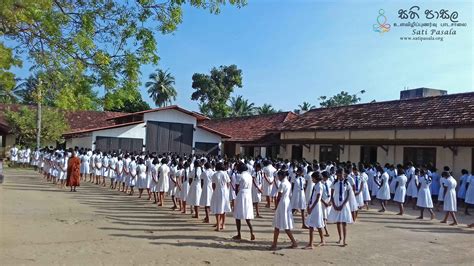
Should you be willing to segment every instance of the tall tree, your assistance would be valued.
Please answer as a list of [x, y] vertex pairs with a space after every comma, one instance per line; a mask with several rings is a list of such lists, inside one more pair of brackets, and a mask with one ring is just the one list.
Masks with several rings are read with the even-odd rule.
[[242, 99], [244, 98], [240, 95], [236, 97], [232, 97], [230, 100], [230, 116], [232, 117], [236, 117], [254, 115], [255, 111], [254, 103], [248, 103], [250, 102], [246, 99]]
[[277, 112], [272, 106], [271, 104], [264, 104], [261, 106], [256, 108], [256, 113], [260, 115], [263, 114], [272, 114]]
[[[5, 53], [10, 66], [20, 53], [27, 54], [32, 64], [43, 70], [66, 69], [90, 76], [94, 86], [102, 86], [107, 96], [115, 90], [124, 88], [137, 90], [140, 65], [157, 64], [159, 59], [157, 52], [157, 32], [168, 34], [174, 32], [183, 19], [182, 7], [186, 4], [198, 8], [207, 9], [214, 14], [219, 14], [221, 5], [227, 3], [240, 7], [246, 4], [246, 0], [174, 0], [170, 1], [156, 0], [117, 1], [111, 0], [83, 0], [79, 1], [63, 0], [9, 0], [0, 2], [0, 37], [8, 41], [0, 44], [0, 59]], [[4, 68], [0, 61], [0, 80], [11, 81], [13, 77], [8, 65]], [[120, 105], [124, 101], [112, 101]], [[9, 77], [4, 77], [5, 73], [9, 73]]]
[[303, 104], [298, 105], [299, 109], [300, 110], [305, 112], [310, 110], [316, 108], [316, 106], [312, 105], [308, 102], [304, 101], [306, 102], [301, 103]]
[[230, 109], [227, 104], [231, 94], [236, 87], [242, 88], [242, 70], [238, 69], [236, 65], [231, 65], [229, 66], [221, 66], [218, 68], [212, 68], [210, 75], [198, 73], [195, 73], [192, 77], [192, 88], [196, 90], [192, 93], [191, 98], [193, 100], [199, 101], [200, 112], [210, 117], [215, 118], [227, 117], [230, 113]]
[[150, 74], [149, 78], [150, 80], [145, 85], [150, 98], [152, 98], [156, 106], [161, 107], [173, 104], [171, 103], [176, 100], [177, 93], [174, 87], [175, 82], [175, 78], [168, 71], [164, 71], [158, 68], [155, 73]]
[[[0, 103], [14, 103], [18, 101], [16, 93], [17, 86], [16, 88], [17, 79], [10, 69], [15, 66], [20, 67], [22, 62], [18, 58], [13, 55], [13, 49], [6, 47], [3, 42], [0, 42]], [[0, 27], [0, 36], [2, 36], [1, 29]]]
[[323, 96], [319, 97], [318, 100], [320, 100], [320, 106], [323, 107], [333, 107], [350, 105], [354, 104], [359, 103], [361, 99], [358, 95], [363, 94], [367, 91], [363, 90], [362, 90], [357, 93], [353, 94], [349, 94], [349, 93], [345, 91], [341, 91], [341, 92], [331, 97]]
[[125, 100], [125, 101], [122, 107], [116, 107], [111, 109], [107, 109], [107, 111], [122, 112], [131, 113], [143, 111], [151, 109], [151, 108], [148, 103], [144, 101], [139, 93], [140, 92], [134, 91], [134, 93], [138, 93], [138, 95], [135, 95], [129, 99]]

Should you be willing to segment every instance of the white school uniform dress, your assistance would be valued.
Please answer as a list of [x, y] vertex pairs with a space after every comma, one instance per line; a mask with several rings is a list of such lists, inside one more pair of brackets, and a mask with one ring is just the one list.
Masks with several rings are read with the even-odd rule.
[[419, 177], [420, 188], [418, 192], [416, 205], [419, 207], [424, 208], [433, 208], [433, 204], [430, 190], [430, 186], [432, 181], [430, 177], [428, 175], [424, 175]]
[[[327, 204], [329, 204], [331, 201], [331, 190], [332, 182], [329, 178], [327, 181], [321, 181], [322, 185], [323, 191], [321, 199], [323, 201]], [[324, 219], [327, 219], [328, 215], [331, 210], [332, 206], [323, 206], [323, 213]]]
[[306, 225], [307, 227], [318, 228], [323, 228], [325, 225], [323, 208], [321, 200], [323, 193], [323, 187], [322, 182], [318, 182], [313, 188], [311, 194], [309, 198], [308, 209], [312, 207], [317, 198], [318, 194], [320, 197], [311, 212], [308, 216], [306, 220]]
[[67, 174], [67, 166], [68, 158], [64, 156], [59, 161], [59, 167], [58, 172], [60, 181], [61, 180], [66, 180]]
[[19, 161], [18, 160], [18, 150], [19, 152], [18, 148], [14, 147], [10, 149], [10, 161], [15, 162]]
[[109, 172], [110, 158], [108, 156], [104, 156], [102, 160], [102, 174], [100, 174], [104, 177], [108, 178], [109, 176]]
[[40, 164], [40, 151], [36, 150], [38, 151], [34, 151], [33, 158], [33, 166], [39, 166]]
[[181, 198], [183, 201], [187, 201], [189, 192], [189, 186], [190, 186], [189, 182], [190, 168], [185, 168], [187, 169], [183, 169], [183, 174], [182, 191]]
[[367, 184], [368, 182], [368, 188], [371, 193], [372, 190], [374, 185], [375, 185], [373, 180], [374, 176], [376, 173], [375, 169], [371, 168], [369, 168], [368, 170], [367, 168], [366, 174], [367, 172], [368, 179]]
[[143, 164], [139, 164], [137, 167], [137, 187], [140, 189], [145, 189], [147, 186], [146, 167], [144, 164]]
[[306, 210], [307, 204], [305, 196], [305, 190], [304, 192], [305, 182], [306, 182], [304, 177], [302, 176], [296, 176], [293, 180], [293, 188], [291, 196], [291, 203], [292, 209], [305, 210]]
[[305, 175], [305, 181], [306, 185], [305, 192], [305, 199], [308, 201], [311, 197], [312, 192], [313, 190], [314, 184], [311, 176], [313, 172], [310, 172]]
[[254, 171], [253, 174], [252, 196], [252, 198], [253, 203], [258, 203], [261, 201], [262, 193], [258, 190], [260, 189], [261, 190], [263, 186], [263, 171], [261, 170], [259, 171]]
[[446, 180], [446, 178], [442, 177], [441, 176], [439, 180], [440, 188], [439, 186], [438, 201], [440, 202], [444, 201], [444, 183]]
[[169, 189], [168, 194], [171, 196], [176, 196], [178, 187], [177, 184], [177, 175], [178, 173], [177, 166], [172, 166], [171, 168], [170, 166], [169, 183]]
[[362, 189], [362, 193], [361, 191], [363, 201], [366, 202], [371, 201], [371, 199], [370, 192], [368, 184], [369, 180], [369, 177], [367, 173], [361, 173], [361, 179], [362, 185], [361, 183]]
[[131, 160], [130, 158], [126, 158], [124, 161], [124, 171], [123, 176], [122, 178], [124, 183], [128, 186], [129, 186], [130, 182], [130, 166]]
[[347, 197], [349, 196], [352, 189], [350, 184], [346, 180], [340, 181], [341, 180], [336, 180], [331, 187], [333, 191], [333, 200], [335, 204], [328, 215], [328, 223], [335, 223], [339, 222], [344, 223], [353, 223], [351, 211], [348, 201], [343, 205], [341, 210], [336, 210], [334, 206], [340, 207]]
[[390, 195], [390, 188], [388, 183], [389, 181], [389, 176], [387, 172], [384, 172], [381, 176], [381, 182], [383, 182], [383, 183], [379, 189], [379, 190], [377, 193], [377, 199], [382, 200], [390, 200], [391, 196]]
[[[358, 175], [353, 175], [348, 177], [348, 180], [351, 185], [353, 185], [353, 193], [355, 201], [355, 204], [354, 206], [352, 202], [353, 200], [351, 199], [351, 211], [356, 211], [361, 207], [365, 205], [362, 192], [362, 178], [360, 174]], [[357, 192], [361, 192], [357, 195], [356, 194]]]
[[293, 224], [292, 207], [290, 203], [290, 199], [291, 183], [285, 178], [281, 183], [278, 192], [282, 194], [276, 210], [274, 216], [272, 224], [274, 228], [285, 230], [289, 230], [293, 229]]
[[132, 188], [133, 187], [136, 185], [137, 181], [137, 165], [136, 161], [131, 161], [129, 165], [129, 184]]
[[406, 187], [407, 179], [406, 175], [402, 174], [396, 178], [397, 184], [395, 192], [394, 199], [393, 200], [400, 203], [404, 203], [405, 201], [406, 191]]
[[412, 178], [409, 178], [407, 190], [407, 196], [414, 198], [417, 198], [418, 193], [418, 189], [419, 181], [418, 182], [419, 177], [413, 173], [411, 177]]
[[201, 176], [202, 172], [201, 167], [197, 167], [190, 172], [190, 176], [189, 177], [192, 182], [191, 182], [187, 201], [190, 206], [199, 206], [200, 204], [200, 199], [202, 191], [201, 184]]
[[124, 174], [123, 172], [124, 168], [124, 164], [123, 160], [117, 160], [116, 165], [116, 181], [120, 183], [120, 182], [124, 182]]
[[159, 192], [158, 189], [159, 171], [159, 167], [162, 165], [158, 164], [154, 165], [152, 163], [151, 170], [151, 174], [150, 172], [151, 178], [150, 191], [153, 192]]
[[467, 186], [465, 198], [465, 203], [470, 204], [474, 204], [474, 175], [470, 175], [466, 180], [467, 184]]
[[272, 188], [274, 179], [273, 173], [274, 175], [275, 169], [270, 163], [270, 165], [263, 167], [263, 178], [262, 195], [265, 196], [271, 196], [272, 192]]
[[243, 171], [239, 176], [238, 185], [238, 192], [235, 200], [234, 209], [234, 218], [242, 220], [243, 219], [254, 219], [253, 203], [252, 198], [252, 189], [253, 183], [251, 174], [247, 171]]
[[459, 187], [457, 193], [457, 197], [464, 200], [466, 195], [467, 185], [466, 187], [467, 181], [468, 177], [469, 179], [469, 174], [465, 174], [467, 175], [462, 175], [459, 180]]
[[18, 152], [19, 161], [20, 163], [24, 163], [24, 149], [20, 149]]
[[376, 172], [374, 176], [373, 177], [373, 184], [371, 192], [372, 197], [376, 197], [378, 192], [380, 188], [378, 184], [380, 184], [381, 180], [381, 176], [379, 172]]
[[229, 191], [228, 186], [231, 181], [226, 171], [216, 171], [211, 177], [211, 187], [213, 182], [215, 185], [215, 190], [212, 191], [210, 206], [211, 213], [216, 214], [222, 214], [226, 213], [231, 212], [229, 197]]
[[184, 171], [184, 169], [176, 169], [175, 174], [175, 183], [176, 181], [175, 188], [175, 196], [176, 198], [181, 200], [182, 194], [182, 184], [181, 184]]
[[276, 197], [278, 192], [279, 187], [281, 182], [278, 178], [278, 175], [276, 170], [274, 173], [274, 183], [273, 183], [271, 196], [274, 197]]
[[389, 173], [390, 181], [389, 188], [390, 186], [390, 194], [394, 194], [395, 193], [396, 185], [396, 181], [398, 174], [397, 176], [397, 172], [394, 168], [394, 170], [391, 170], [387, 173]]
[[113, 180], [115, 180], [117, 176], [116, 169], [117, 159], [118, 161], [117, 157], [111, 157], [109, 160], [109, 178]]
[[158, 185], [158, 191], [161, 192], [167, 192], [169, 189], [169, 177], [170, 169], [168, 165], [167, 164], [162, 164], [159, 168], [158, 170], [159, 174]]
[[203, 207], [210, 206], [213, 189], [212, 188], [212, 176], [214, 175], [214, 171], [211, 169], [207, 169], [201, 173], [201, 180], [203, 180], [203, 185], [200, 199], [199, 206]]
[[429, 172], [428, 175], [432, 177], [432, 181], [430, 189], [431, 193], [433, 196], [437, 196], [439, 194], [440, 188], [440, 181], [441, 177], [437, 172], [433, 172], [430, 174]]
[[95, 165], [96, 167], [95, 172], [96, 176], [101, 176], [102, 174], [102, 157], [100, 156], [96, 156], [96, 160]]
[[145, 161], [146, 171], [146, 187], [147, 189], [151, 189], [152, 183], [152, 176], [151, 174], [153, 166], [151, 158], [149, 158]]
[[235, 188], [237, 184], [237, 173], [229, 169], [230, 170], [226, 171], [231, 181], [230, 183], [229, 194], [229, 199], [230, 201], [235, 200], [236, 197], [236, 193]]
[[446, 195], [444, 196], [443, 209], [445, 211], [449, 211], [456, 212], [457, 210], [457, 203], [456, 190], [457, 182], [452, 176], [448, 176], [450, 177], [444, 179], [444, 181], [443, 185], [447, 187], [445, 188], [446, 192]]

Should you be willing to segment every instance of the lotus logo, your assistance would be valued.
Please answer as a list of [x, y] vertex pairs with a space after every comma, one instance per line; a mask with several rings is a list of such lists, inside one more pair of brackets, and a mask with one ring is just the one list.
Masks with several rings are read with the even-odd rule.
[[384, 16], [385, 11], [383, 9], [379, 9], [379, 14], [377, 18], [377, 24], [373, 24], [373, 30], [376, 32], [380, 32], [378, 33], [382, 34], [391, 30], [390, 29], [391, 25], [387, 23], [387, 19], [385, 15]]

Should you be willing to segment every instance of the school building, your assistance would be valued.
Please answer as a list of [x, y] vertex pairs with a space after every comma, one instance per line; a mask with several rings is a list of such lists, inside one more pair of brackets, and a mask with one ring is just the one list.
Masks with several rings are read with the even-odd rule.
[[331, 108], [320, 108], [308, 111], [290, 122], [286, 122], [279, 128], [281, 145], [280, 156], [284, 158], [326, 161], [378, 162], [383, 164], [388, 163], [394, 164], [412, 161], [417, 164], [432, 164], [439, 169], [446, 165], [452, 168], [456, 176], [460, 175], [461, 169], [474, 170], [474, 92], [457, 94], [409, 98], [399, 100], [361, 104]]
[[66, 143], [66, 147], [81, 147], [85, 148], [98, 149], [102, 151], [119, 151], [138, 152], [145, 151], [161, 153], [171, 152], [181, 154], [206, 154], [215, 155], [220, 154], [222, 140], [230, 137], [230, 136], [208, 127], [199, 122], [210, 119], [198, 113], [187, 110], [175, 105], [166, 107], [153, 109], [135, 113], [123, 114], [106, 119], [109, 125], [72, 131], [65, 133]]

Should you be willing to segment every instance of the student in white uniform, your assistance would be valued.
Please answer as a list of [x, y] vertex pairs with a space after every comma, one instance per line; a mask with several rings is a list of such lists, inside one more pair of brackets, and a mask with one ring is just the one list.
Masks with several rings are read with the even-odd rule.
[[108, 172], [109, 174], [108, 178], [110, 179], [110, 189], [114, 189], [115, 182], [116, 176], [116, 168], [117, 158], [115, 152], [109, 159], [109, 168]]
[[15, 165], [18, 161], [18, 151], [19, 151], [17, 147], [15, 146], [17, 145], [13, 145], [13, 146], [10, 150], [10, 161], [12, 165], [12, 166], [16, 166]]
[[474, 171], [472, 171], [470, 176], [467, 178], [466, 179], [466, 189], [465, 202], [466, 206], [465, 209], [465, 213], [466, 215], [470, 215], [469, 211], [469, 207], [474, 205]]
[[383, 172], [380, 179], [380, 183], [376, 183], [379, 187], [379, 189], [377, 193], [377, 199], [379, 199], [381, 204], [382, 209], [378, 211], [381, 212], [385, 212], [386, 210], [386, 202], [391, 199], [390, 198], [389, 175], [386, 171], [383, 171], [379, 166], [379, 172]]
[[331, 211], [328, 216], [328, 223], [336, 223], [338, 232], [339, 238], [338, 244], [342, 244], [343, 247], [347, 245], [346, 239], [347, 233], [347, 224], [353, 223], [350, 207], [348, 202], [350, 197], [351, 185], [347, 182], [345, 178], [343, 169], [339, 168], [336, 172], [337, 179], [332, 185], [331, 199], [332, 207]]
[[456, 188], [457, 184], [456, 180], [452, 177], [450, 173], [448, 172], [450, 168], [446, 168], [444, 169], [448, 169], [448, 171], [443, 171], [442, 176], [444, 179], [444, 183], [443, 181], [442, 186], [444, 186], [444, 192], [443, 209], [446, 213], [445, 217], [444, 218], [441, 222], [442, 223], [447, 223], [447, 221], [449, 217], [450, 214], [454, 222], [449, 225], [457, 225], [458, 223], [456, 216], [457, 209], [457, 205]]
[[186, 206], [187, 201], [189, 192], [189, 187], [190, 183], [189, 177], [191, 169], [190, 168], [190, 162], [188, 161], [187, 160], [184, 164], [184, 166], [182, 178], [182, 192], [181, 197], [183, 208], [181, 212], [184, 214], [186, 214], [187, 213]]
[[297, 248], [297, 243], [291, 231], [293, 228], [293, 224], [292, 207], [290, 203], [290, 194], [292, 185], [287, 178], [288, 172], [278, 171], [278, 177], [281, 183], [279, 189], [277, 199], [277, 208], [275, 213], [272, 224], [274, 228], [274, 235], [273, 242], [270, 248], [272, 250], [277, 250], [277, 243], [280, 231], [280, 230], [284, 230], [293, 244], [289, 248]]
[[264, 177], [263, 178], [264, 173], [263, 171], [260, 163], [256, 163], [255, 165], [254, 163], [254, 170], [252, 173], [253, 180], [252, 193], [252, 199], [255, 210], [256, 216], [256, 218], [264, 218], [260, 215], [259, 208], [259, 204], [261, 201], [263, 190], [262, 192], [263, 187]]
[[432, 220], [436, 217], [435, 216], [432, 210], [433, 206], [433, 204], [430, 189], [432, 180], [425, 171], [424, 169], [420, 170], [418, 194], [417, 197], [417, 204], [416, 204], [420, 209], [420, 216], [416, 219], [423, 219], [424, 212], [424, 208], [429, 210], [431, 216], [431, 220]]
[[[305, 175], [305, 198], [308, 202], [311, 196], [314, 184], [312, 180], [313, 167], [310, 165], [308, 166], [307, 167], [307, 172]], [[319, 172], [319, 169], [316, 169], [317, 172]]]
[[175, 175], [176, 181], [175, 185], [176, 187], [176, 194], [175, 192], [176, 203], [178, 207], [176, 210], [178, 210], [180, 213], [183, 209], [182, 208], [182, 185], [183, 187], [182, 180], [184, 171], [183, 164], [184, 162], [180, 159], [177, 163], [176, 171]]
[[159, 172], [159, 168], [161, 165], [159, 159], [155, 157], [152, 162], [151, 171], [151, 183], [150, 188], [154, 198], [154, 204], [158, 204], [159, 200], [159, 197], [158, 192], [159, 192], [158, 188]]
[[174, 160], [171, 165], [170, 169], [169, 180], [169, 189], [168, 193], [171, 198], [173, 203], [172, 210], [176, 210], [177, 208], [177, 202], [176, 197], [178, 189], [177, 181], [178, 179], [177, 177], [179, 176], [178, 171], [178, 161]]
[[394, 198], [393, 200], [399, 204], [399, 213], [396, 215], [404, 215], [404, 205], [406, 193], [406, 189], [407, 177], [406, 177], [404, 169], [400, 166], [397, 170], [398, 175], [396, 178], [396, 186]]
[[213, 168], [213, 163], [207, 162], [204, 165], [204, 170], [201, 174], [202, 192], [201, 191], [200, 203], [199, 205], [204, 208], [205, 212], [205, 217], [203, 221], [205, 223], [210, 223], [209, 216], [211, 202], [212, 190], [213, 192], [212, 185], [212, 180], [211, 180], [214, 173], [215, 172], [211, 169]]
[[134, 193], [134, 187], [136, 186], [137, 180], [137, 165], [135, 156], [133, 156], [129, 159], [131, 160], [129, 164], [129, 181], [130, 191], [129, 195], [132, 196]]
[[462, 202], [464, 202], [466, 194], [467, 186], [466, 187], [467, 181], [467, 180], [469, 177], [469, 173], [466, 169], [462, 169], [461, 172], [462, 175], [461, 176], [459, 179], [459, 183], [458, 187], [457, 194], [458, 199]]
[[105, 187], [106, 185], [106, 178], [110, 177], [109, 176], [109, 170], [110, 156], [108, 153], [104, 153], [103, 155], [102, 162], [102, 168], [101, 172], [102, 180], [102, 186]]
[[407, 181], [408, 185], [406, 194], [408, 198], [407, 202], [411, 201], [413, 205], [413, 209], [417, 208], [416, 207], [416, 201], [418, 193], [419, 179], [419, 171], [420, 170], [416, 169], [409, 173], [411, 174], [407, 176], [408, 180]]
[[146, 188], [148, 196], [148, 199], [150, 202], [152, 194], [151, 196], [151, 194], [152, 178], [151, 173], [153, 166], [152, 162], [153, 162], [154, 157], [152, 156], [146, 155], [144, 161], [145, 159], [146, 173]]
[[[123, 184], [124, 172], [123, 174], [124, 168], [124, 163], [123, 159], [121, 155], [119, 155], [117, 159], [115, 171], [116, 173], [116, 180], [113, 189], [118, 189], [116, 190], [120, 191], [122, 182]], [[117, 186], [118, 184], [118, 188]]]
[[357, 220], [359, 208], [363, 206], [364, 206], [364, 204], [362, 192], [362, 182], [360, 174], [357, 167], [353, 167], [352, 169], [352, 173], [347, 175], [347, 179], [349, 183], [352, 187], [352, 192], [350, 196], [350, 202], [351, 210], [354, 222]]
[[320, 242], [317, 246], [323, 246], [325, 243], [322, 228], [325, 227], [323, 207], [322, 201], [323, 189], [322, 178], [319, 172], [313, 172], [311, 176], [314, 184], [308, 203], [308, 211], [307, 209], [308, 217], [306, 220], [306, 226], [309, 227], [309, 242], [305, 249], [313, 249], [314, 229], [317, 228], [320, 238]]
[[262, 191], [263, 191], [262, 195], [266, 198], [266, 203], [265, 208], [270, 208], [271, 201], [272, 197], [272, 189], [274, 181], [274, 173], [276, 169], [273, 166], [269, 160], [265, 160], [263, 163], [263, 186]]
[[138, 198], [141, 198], [144, 190], [145, 189], [147, 185], [146, 169], [145, 160], [139, 157], [138, 159], [137, 172], [137, 186], [139, 191], [139, 195]]
[[226, 213], [231, 212], [230, 204], [230, 200], [228, 194], [231, 180], [226, 171], [225, 172], [226, 168], [222, 162], [218, 162], [216, 165], [216, 172], [211, 176], [212, 193], [210, 207], [211, 213], [215, 214], [216, 220], [216, 227], [215, 231], [220, 231], [225, 229], [225, 219]]
[[191, 217], [194, 218], [199, 219], [199, 208], [201, 193], [202, 193], [201, 180], [202, 169], [201, 164], [199, 159], [194, 160], [194, 167], [189, 176], [190, 182], [191, 182], [188, 196], [187, 201], [187, 202], [191, 208], [193, 206], [195, 214]]
[[307, 207], [307, 204], [305, 196], [305, 191], [304, 191], [306, 184], [306, 180], [305, 180], [303, 167], [299, 166], [301, 167], [297, 167], [295, 176], [292, 180], [291, 202], [293, 213], [297, 211], [301, 211], [302, 225], [302, 229], [308, 229], [304, 222], [305, 220], [305, 211]]
[[169, 189], [169, 177], [170, 169], [168, 165], [168, 158], [164, 157], [161, 161], [161, 165], [159, 169], [158, 189], [159, 193], [159, 201], [158, 206], [163, 206], [164, 204], [165, 194]]
[[279, 164], [281, 165], [277, 165], [277, 169], [279, 170], [274, 172], [274, 176], [273, 180], [274, 180], [272, 188], [272, 194], [271, 194], [273, 202], [274, 202], [274, 206], [273, 210], [276, 210], [276, 198], [278, 194], [278, 190], [281, 182], [279, 180], [277, 175], [278, 171], [288, 171], [287, 170], [286, 164]]
[[130, 185], [130, 177], [131, 179], [130, 172], [130, 164], [132, 160], [130, 154], [126, 154], [125, 156], [124, 163], [124, 168], [122, 192], [126, 193], [126, 194], [128, 193], [128, 189]]
[[239, 174], [239, 182], [236, 186], [236, 190], [237, 194], [235, 201], [234, 212], [234, 217], [236, 220], [237, 234], [232, 238], [235, 240], [241, 240], [241, 220], [245, 220], [250, 230], [251, 240], [255, 240], [255, 236], [253, 230], [251, 219], [254, 219], [254, 215], [251, 188], [252, 190], [253, 182], [252, 177], [248, 170], [247, 166], [240, 162], [237, 168]]
[[331, 181], [329, 172], [323, 170], [322, 175], [323, 180], [322, 181], [323, 191], [321, 199], [321, 201], [323, 205], [323, 215], [325, 223], [324, 229], [325, 231], [325, 237], [329, 237], [330, 236], [328, 232], [326, 224], [327, 222], [328, 215], [330, 212], [332, 208], [331, 201], [331, 191], [332, 181]]
[[361, 173], [361, 177], [362, 195], [363, 203], [365, 206], [367, 211], [368, 209], [369, 211], [369, 204], [371, 201], [371, 199], [369, 187], [368, 182], [369, 184], [369, 177], [367, 173], [366, 169], [362, 169]]

